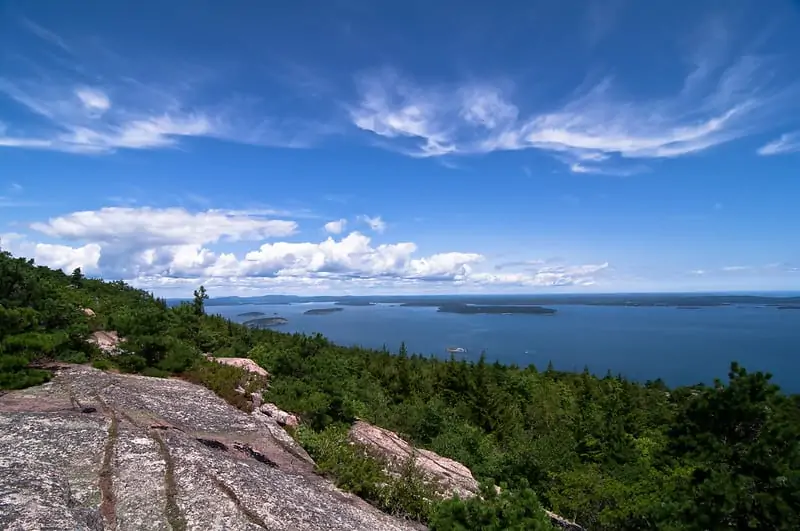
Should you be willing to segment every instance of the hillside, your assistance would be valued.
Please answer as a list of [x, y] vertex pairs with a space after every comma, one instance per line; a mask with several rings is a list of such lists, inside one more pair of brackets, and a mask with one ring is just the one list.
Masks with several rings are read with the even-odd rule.
[[[160, 377], [173, 376], [204, 385], [246, 413], [252, 408], [248, 395], [255, 387], [238, 392], [243, 372], [205, 360], [201, 353], [222, 357], [250, 357], [270, 373], [264, 399], [299, 416], [301, 423], [292, 434], [316, 462], [317, 471], [385, 512], [427, 524], [432, 529], [547, 529], [542, 505], [590, 529], [799, 529], [800, 521], [800, 396], [786, 396], [762, 373], [750, 373], [733, 363], [728, 383], [668, 390], [661, 382], [636, 383], [610, 374], [604, 377], [492, 364], [430, 359], [408, 354], [402, 345], [397, 353], [336, 346], [323, 338], [251, 329], [205, 313], [206, 290], [199, 288], [194, 301], [173, 306], [122, 283], [87, 279], [78, 270], [69, 276], [2, 253], [0, 257], [0, 389], [35, 386], [52, 378], [46, 363], [55, 360], [92, 365], [103, 370]], [[393, 431], [415, 445], [466, 465], [481, 482], [500, 484], [500, 495], [487, 487], [482, 499], [435, 501], [413, 474], [388, 479], [381, 467], [346, 443], [346, 431], [358, 418]], [[88, 341], [91, 333], [115, 330], [122, 339], [118, 352], [104, 352]]]

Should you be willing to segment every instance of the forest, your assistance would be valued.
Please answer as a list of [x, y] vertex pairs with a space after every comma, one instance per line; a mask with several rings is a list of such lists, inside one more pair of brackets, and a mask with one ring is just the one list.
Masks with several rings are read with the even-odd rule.
[[[320, 472], [384, 510], [425, 523], [432, 529], [549, 529], [542, 506], [593, 530], [634, 530], [800, 529], [800, 396], [784, 394], [766, 373], [750, 372], [732, 361], [728, 379], [711, 384], [669, 389], [662, 381], [635, 382], [618, 375], [558, 372], [551, 367], [522, 366], [428, 358], [407, 352], [403, 344], [396, 351], [337, 346], [323, 337], [248, 328], [206, 312], [207, 293], [201, 285], [192, 300], [174, 306], [120, 281], [109, 282], [85, 277], [78, 269], [67, 275], [4, 252], [0, 254], [0, 390], [37, 385], [52, 377], [47, 362], [90, 363], [99, 368], [163, 377], [177, 376], [205, 385], [239, 407], [248, 407], [234, 390], [238, 384], [236, 370], [206, 361], [201, 354], [249, 357], [268, 370], [272, 378], [264, 399], [300, 416], [303, 425], [293, 434], [318, 462]], [[380, 467], [342, 441], [347, 426], [358, 418], [395, 431], [414, 444], [464, 463], [485, 486], [484, 496], [470, 500], [432, 501], [413, 473], [388, 481]], [[116, 330], [124, 340], [121, 353], [109, 357], [86, 340], [94, 330]]]

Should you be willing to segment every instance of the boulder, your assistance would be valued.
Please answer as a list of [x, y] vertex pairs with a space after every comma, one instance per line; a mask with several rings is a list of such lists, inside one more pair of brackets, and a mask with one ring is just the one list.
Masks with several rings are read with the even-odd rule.
[[92, 309], [88, 308], [81, 308], [82, 312], [88, 317], [92, 318], [96, 316], [95, 312]]
[[329, 481], [313, 473], [313, 462], [271, 416], [256, 410], [251, 416], [231, 406], [209, 390], [181, 380], [107, 373], [84, 366], [61, 366], [48, 384], [0, 395], [0, 529], [17, 530], [53, 529], [130, 531], [163, 529], [232, 530], [335, 530], [396, 531], [416, 529], [416, 525], [388, 516], [356, 497], [339, 491]]
[[385, 461], [390, 470], [397, 471], [412, 459], [415, 466], [422, 474], [438, 485], [441, 494], [447, 497], [457, 495], [461, 498], [468, 498], [477, 494], [480, 490], [479, 485], [468, 468], [462, 464], [424, 449], [417, 449], [405, 441], [394, 432], [375, 426], [363, 421], [356, 421], [350, 429], [349, 436], [351, 441], [361, 445], [371, 454]]
[[101, 350], [107, 354], [116, 354], [119, 350], [119, 344], [124, 340], [118, 336], [117, 331], [97, 331], [92, 333], [88, 340], [91, 343], [97, 346]]
[[281, 426], [297, 427], [299, 424], [299, 420], [295, 415], [286, 412], [278, 408], [275, 404], [268, 403], [260, 406], [261, 412], [272, 418]]
[[238, 367], [256, 375], [268, 378], [269, 376], [268, 372], [251, 359], [247, 358], [238, 358], [216, 357], [206, 354], [205, 357], [210, 361], [233, 366]]

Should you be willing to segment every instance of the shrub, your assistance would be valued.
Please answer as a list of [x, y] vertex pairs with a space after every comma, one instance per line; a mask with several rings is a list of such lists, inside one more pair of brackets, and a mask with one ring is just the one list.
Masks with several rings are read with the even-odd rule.
[[27, 367], [28, 361], [25, 357], [20, 356], [0, 355], [0, 389], [20, 389], [44, 383], [50, 380], [51, 375], [48, 371], [37, 369], [32, 369]]
[[97, 369], [107, 371], [112, 369], [114, 367], [111, 361], [105, 358], [101, 358], [93, 361], [91, 366]]
[[410, 461], [398, 475], [391, 475], [384, 471], [385, 463], [366, 454], [363, 448], [348, 442], [346, 425], [336, 424], [318, 432], [304, 426], [297, 427], [295, 437], [314, 459], [319, 472], [332, 478], [337, 486], [362, 498], [383, 511], [396, 516], [426, 522], [434, 503], [436, 493]]
[[[266, 387], [266, 379], [253, 374], [241, 368], [209, 361], [200, 358], [183, 376], [189, 381], [204, 386], [213, 391], [232, 405], [246, 412], [252, 412], [252, 405], [251, 396], [253, 392], [258, 392]], [[244, 389], [244, 393], [237, 391], [238, 388]]]
[[134, 373], [141, 372], [147, 365], [147, 361], [144, 357], [134, 354], [122, 354], [117, 357], [116, 360], [117, 365], [122, 372], [127, 373]]
[[162, 378], [166, 378], [170, 376], [170, 373], [155, 367], [147, 367], [140, 373], [145, 376]]
[[167, 354], [157, 365], [158, 368], [169, 373], [182, 374], [191, 368], [200, 358], [199, 353], [190, 347], [180, 342], [175, 342]]
[[542, 508], [534, 492], [529, 487], [513, 491], [504, 490], [499, 494], [493, 485], [487, 484], [482, 488], [481, 495], [468, 500], [452, 499], [441, 502], [433, 513], [429, 526], [430, 531], [446, 531], [480, 529], [486, 531], [543, 531], [555, 529]]

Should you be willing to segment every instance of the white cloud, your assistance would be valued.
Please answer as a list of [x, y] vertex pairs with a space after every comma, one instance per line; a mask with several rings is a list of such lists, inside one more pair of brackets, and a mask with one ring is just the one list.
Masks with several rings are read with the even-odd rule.
[[33, 223], [32, 228], [50, 236], [72, 240], [86, 240], [117, 244], [127, 247], [158, 246], [213, 243], [223, 239], [232, 241], [247, 240], [260, 240], [291, 235], [297, 230], [297, 222], [269, 219], [256, 212], [221, 210], [212, 209], [200, 212], [191, 212], [182, 208], [155, 208], [107, 207], [99, 210], [75, 212], [67, 215], [53, 218], [46, 222]]
[[746, 271], [752, 269], [752, 267], [750, 266], [740, 266], [736, 265], [738, 266], [726, 266], [722, 268], [722, 271], [729, 272], [733, 272]]
[[529, 269], [523, 272], [495, 273], [478, 273], [471, 275], [470, 279], [475, 282], [492, 285], [512, 284], [531, 287], [548, 286], [552, 287], [567, 286], [590, 286], [595, 284], [597, 275], [609, 267], [608, 263], [577, 266], [545, 266]]
[[[597, 164], [612, 156], [639, 159], [676, 157], [699, 152], [757, 131], [766, 127], [783, 92], [768, 85], [767, 61], [755, 56], [743, 56], [712, 79], [706, 71], [701, 77], [692, 71], [683, 83], [691, 82], [692, 90], [681, 90], [670, 96], [636, 100], [624, 95], [609, 78], [542, 112], [522, 116], [517, 106], [509, 101], [500, 90], [486, 85], [459, 87], [421, 87], [386, 72], [358, 78], [360, 99], [350, 110], [352, 122], [357, 127], [388, 140], [389, 146], [410, 155], [420, 157], [530, 149], [544, 150], [566, 157], [574, 172], [603, 173], [603, 167]], [[634, 173], [641, 169], [605, 169], [610, 174]], [[581, 162], [594, 161], [592, 167]]]
[[645, 167], [641, 166], [623, 167], [609, 167], [593, 165], [589, 165], [579, 162], [574, 162], [569, 164], [569, 169], [572, 173], [581, 174], [594, 174], [616, 176], [630, 176], [642, 173], [649, 170]]
[[361, 215], [358, 219], [363, 222], [369, 226], [372, 231], [379, 233], [383, 233], [386, 228], [386, 224], [384, 220], [379, 216], [372, 217], [365, 215]]
[[97, 271], [100, 258], [101, 246], [95, 243], [88, 244], [77, 248], [61, 245], [57, 245], [38, 243], [35, 247], [34, 257], [37, 263], [47, 264], [51, 267], [71, 271], [78, 267], [87, 272]]
[[330, 221], [324, 225], [324, 230], [329, 233], [338, 235], [342, 233], [346, 227], [347, 221], [346, 219], [338, 219], [340, 220]]
[[[518, 262], [526, 266], [519, 272], [486, 273], [480, 269], [487, 262], [481, 253], [445, 251], [426, 256], [417, 256], [417, 245], [409, 241], [375, 245], [366, 234], [354, 231], [337, 239], [330, 237], [320, 242], [279, 241], [262, 243], [258, 240], [288, 235], [295, 230], [294, 223], [267, 219], [250, 212], [214, 210], [193, 213], [180, 208], [109, 208], [94, 211], [76, 212], [31, 225], [40, 234], [76, 243], [39, 242], [31, 235], [12, 233], [2, 235], [3, 247], [15, 254], [35, 258], [39, 263], [69, 271], [79, 266], [89, 273], [111, 278], [121, 278], [150, 289], [189, 289], [201, 282], [217, 289], [218, 294], [263, 289], [285, 292], [329, 292], [346, 293], [378, 289], [387, 292], [446, 292], [455, 289], [521, 289], [544, 286], [590, 286], [608, 265], [556, 266], [535, 260]], [[235, 242], [236, 252], [221, 251], [217, 246], [225, 241]], [[258, 241], [257, 247], [247, 250], [247, 241]]]
[[111, 103], [107, 95], [103, 92], [92, 88], [84, 87], [76, 90], [75, 94], [80, 100], [84, 107], [90, 110], [95, 110], [102, 113], [110, 108]]
[[758, 149], [757, 154], [765, 156], [800, 152], [800, 131], [781, 135], [779, 138], [765, 145]]

